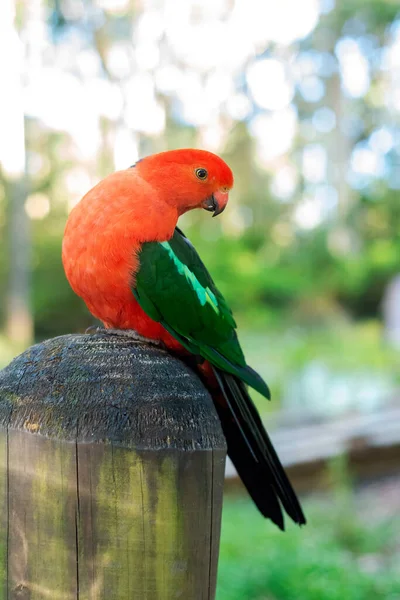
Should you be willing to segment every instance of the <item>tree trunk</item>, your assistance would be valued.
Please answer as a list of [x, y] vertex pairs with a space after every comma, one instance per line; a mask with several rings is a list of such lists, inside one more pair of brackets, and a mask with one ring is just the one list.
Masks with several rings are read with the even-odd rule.
[[3, 90], [7, 91], [2, 96], [2, 110], [0, 116], [1, 141], [0, 146], [0, 161], [6, 185], [8, 205], [9, 271], [9, 279], [6, 303], [6, 316], [5, 331], [12, 342], [27, 346], [33, 338], [33, 322], [30, 303], [30, 244], [28, 216], [25, 211], [26, 189], [24, 112], [22, 94], [22, 79], [23, 49], [17, 33], [14, 21], [14, 4], [12, 0], [1, 0], [0, 5], [0, 77]]

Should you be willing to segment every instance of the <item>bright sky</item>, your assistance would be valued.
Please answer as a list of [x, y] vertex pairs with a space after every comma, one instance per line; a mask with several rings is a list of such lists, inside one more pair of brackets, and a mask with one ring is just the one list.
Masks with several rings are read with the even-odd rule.
[[[257, 163], [272, 173], [271, 190], [280, 199], [285, 202], [297, 193], [300, 172], [309, 188], [298, 210], [296, 219], [300, 227], [315, 227], [331, 214], [335, 192], [327, 181], [329, 175], [326, 136], [337, 129], [337, 116], [333, 107], [326, 105], [326, 79], [338, 69], [344, 96], [352, 100], [364, 98], [371, 90], [370, 63], [360, 40], [345, 36], [337, 41], [333, 55], [313, 50], [299, 51], [298, 42], [313, 32], [321, 16], [334, 8], [333, 0], [145, 0], [143, 14], [139, 16], [132, 40], [115, 41], [104, 53], [112, 81], [104, 77], [99, 58], [87, 37], [72, 29], [53, 46], [48, 29], [38, 26], [36, 44], [43, 52], [38, 54], [34, 72], [21, 62], [23, 47], [12, 27], [12, 0], [0, 2], [0, 69], [4, 89], [13, 91], [0, 97], [0, 160], [9, 172], [18, 172], [24, 163], [22, 113], [36, 118], [52, 129], [68, 132], [74, 141], [77, 156], [84, 161], [95, 157], [101, 143], [100, 118], [105, 117], [119, 122], [114, 147], [114, 168], [125, 168], [138, 158], [138, 135], [158, 136], [163, 132], [166, 122], [165, 106], [159, 94], [170, 98], [174, 114], [181, 122], [199, 127], [203, 144], [217, 152], [225, 141], [228, 124], [237, 119], [247, 121], [250, 133], [256, 142]], [[356, 187], [363, 187], [370, 179], [384, 176], [386, 156], [396, 143], [391, 128], [379, 126], [365, 143], [354, 148], [349, 163], [349, 182]], [[382, 101], [400, 112], [400, 26], [393, 27], [390, 42], [382, 56], [382, 69], [389, 72]], [[124, 14], [129, 4], [127, 0], [96, 0], [97, 5], [111, 13]], [[308, 139], [297, 159], [290, 162], [289, 156], [300, 133]], [[36, 210], [32, 199], [28, 209], [33, 218], [47, 209], [43, 198], [35, 198], [42, 208]], [[314, 107], [308, 120], [299, 121], [301, 103]], [[78, 3], [70, 3], [70, 10], [80, 11]]]

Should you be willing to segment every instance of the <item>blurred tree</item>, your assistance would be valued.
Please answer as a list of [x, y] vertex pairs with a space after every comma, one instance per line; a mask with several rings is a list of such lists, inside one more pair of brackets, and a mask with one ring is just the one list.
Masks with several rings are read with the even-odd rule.
[[[144, 154], [173, 147], [202, 146], [221, 153], [232, 166], [237, 180], [229, 208], [222, 219], [210, 222], [198, 213], [186, 216], [184, 224], [236, 310], [248, 315], [267, 314], [274, 320], [282, 314], [311, 313], [317, 302], [327, 310], [327, 320], [338, 307], [355, 317], [376, 316], [385, 284], [398, 267], [399, 244], [397, 211], [400, 115], [399, 67], [400, 23], [397, 4], [389, 0], [325, 0], [320, 2], [288, 0], [278, 4], [256, 0], [252, 3], [190, 0], [177, 4], [176, 0], [103, 0], [50, 2], [17, 0], [19, 31], [27, 59], [24, 70], [27, 158], [30, 188], [26, 206], [33, 229], [33, 301], [37, 336], [47, 335], [75, 327], [84, 328], [91, 319], [65, 283], [59, 256], [62, 232], [67, 213], [96, 180], [117, 168], [125, 168]], [[20, 238], [27, 239], [21, 226], [11, 212], [8, 225], [0, 224], [21, 250]], [[9, 266], [11, 278], [20, 281], [15, 252]], [[0, 286], [4, 287], [5, 261], [0, 261]], [[26, 220], [22, 200], [12, 205]], [[0, 117], [11, 124], [7, 107]], [[51, 290], [47, 281], [58, 281]]]
[[[29, 222], [24, 208], [27, 192], [23, 92], [23, 48], [16, 29], [14, 0], [4, 0], [0, 5], [0, 76], [8, 101], [4, 98], [0, 118], [2, 137], [0, 160], [8, 208], [8, 283], [5, 315], [5, 327], [8, 337], [17, 344], [28, 345], [33, 338], [33, 323], [30, 300], [30, 251]], [[35, 46], [30, 46], [34, 52]]]

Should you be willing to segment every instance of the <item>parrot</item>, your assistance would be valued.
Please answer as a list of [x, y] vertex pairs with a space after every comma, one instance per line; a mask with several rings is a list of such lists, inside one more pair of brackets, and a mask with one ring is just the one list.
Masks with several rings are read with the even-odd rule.
[[68, 216], [62, 244], [62, 260], [66, 276], [74, 292], [83, 299], [92, 315], [101, 321], [106, 329], [133, 330], [142, 337], [160, 342], [170, 352], [185, 360], [189, 359], [211, 395], [227, 442], [227, 451], [241, 479], [262, 515], [284, 530], [284, 511], [298, 525], [307, 523], [301, 506], [274, 448], [248, 391], [248, 386], [270, 400], [269, 388], [260, 375], [247, 364], [237, 336], [235, 320], [226, 300], [218, 289], [193, 245], [177, 225], [180, 216], [193, 209], [205, 209], [215, 217], [225, 210], [234, 180], [230, 167], [216, 154], [200, 149], [177, 149], [158, 153], [142, 158], [129, 168], [112, 173], [99, 182], [77, 203]]

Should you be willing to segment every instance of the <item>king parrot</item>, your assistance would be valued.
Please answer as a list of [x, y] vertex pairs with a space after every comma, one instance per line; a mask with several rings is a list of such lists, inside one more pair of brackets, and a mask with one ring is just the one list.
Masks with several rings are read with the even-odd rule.
[[269, 388], [259, 375], [247, 365], [237, 337], [235, 321], [227, 303], [216, 286], [193, 246], [177, 226], [179, 216], [191, 209], [202, 208], [218, 216], [227, 206], [229, 192], [233, 185], [233, 176], [229, 166], [219, 157], [204, 150], [182, 149], [155, 154], [139, 160], [133, 167], [109, 175], [86, 194], [70, 213], [65, 230], [62, 251], [64, 269], [71, 287], [85, 302], [90, 312], [108, 328], [133, 330], [147, 338], [161, 341], [172, 352], [191, 360], [211, 394], [227, 441], [228, 453], [249, 493], [262, 514], [284, 530], [283, 508], [296, 524], [305, 524], [305, 519], [300, 505], [247, 390], [248, 385], [269, 399]]

